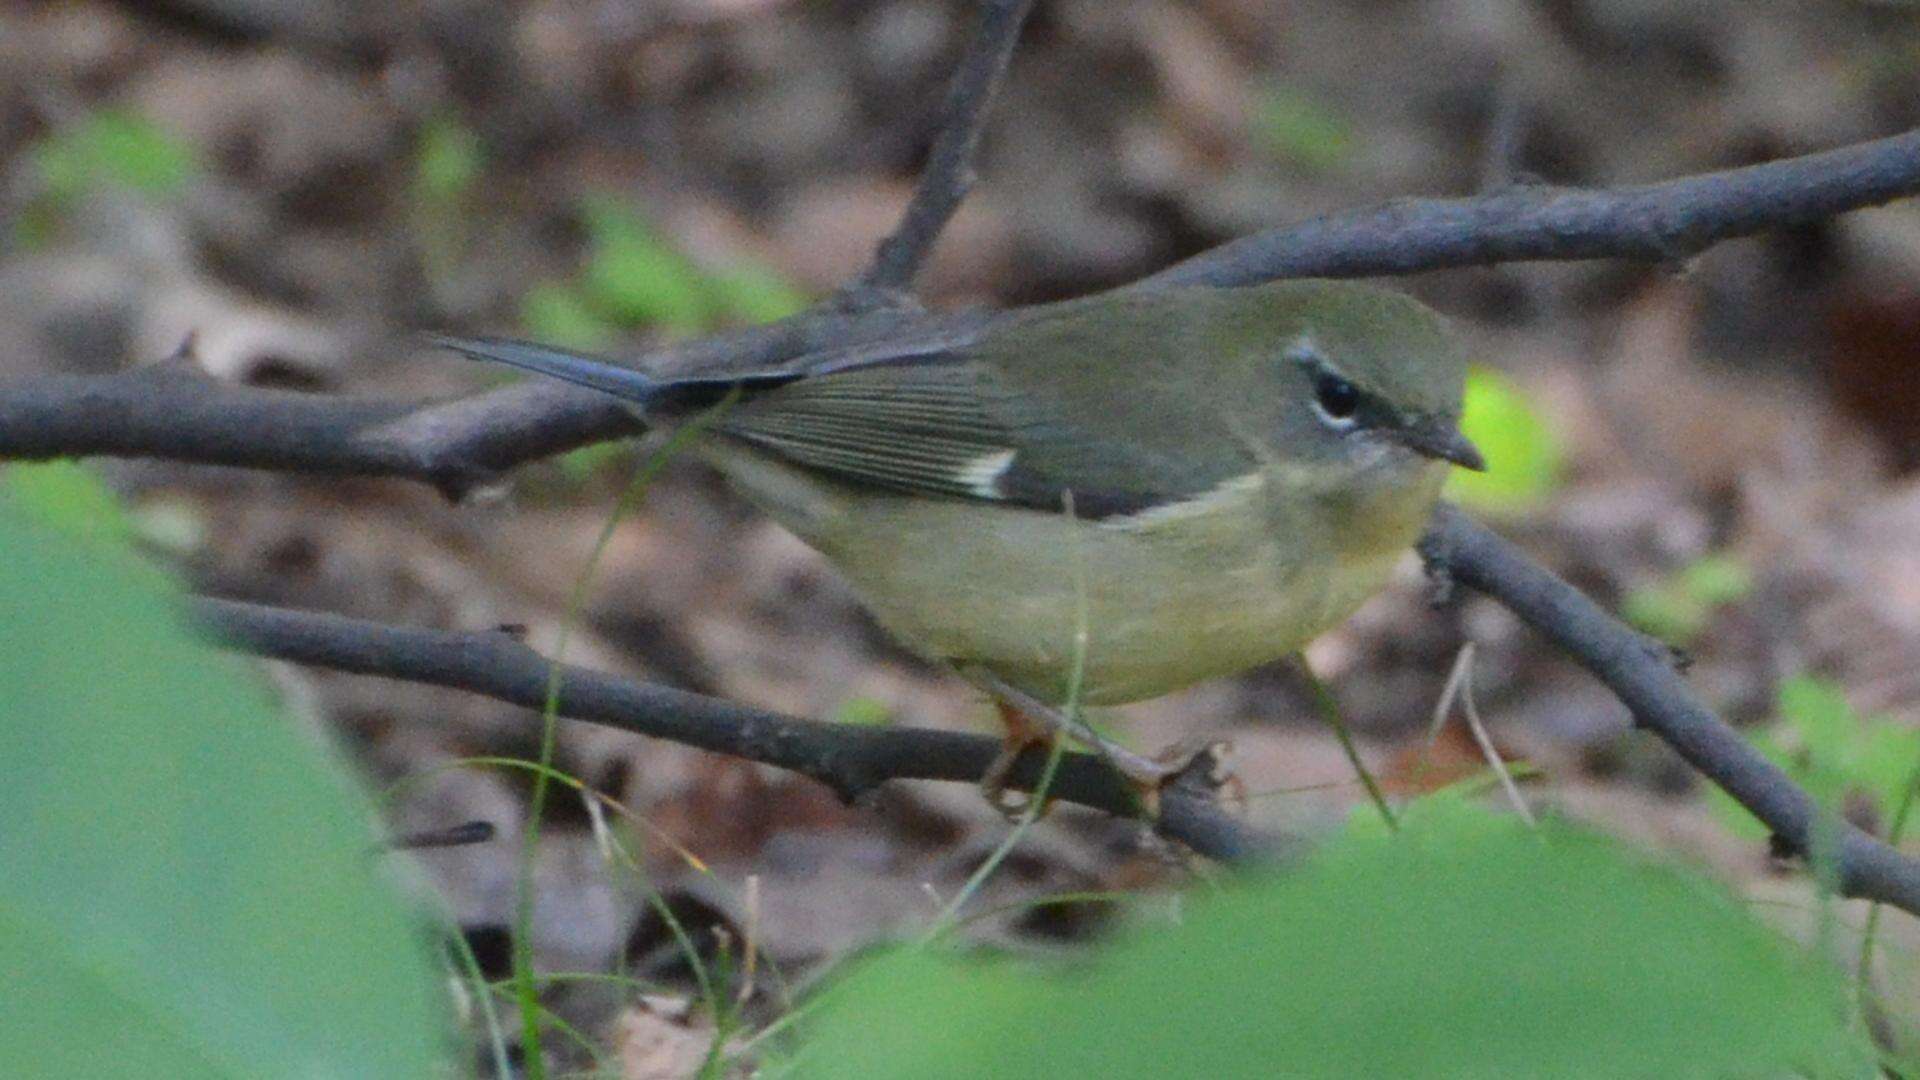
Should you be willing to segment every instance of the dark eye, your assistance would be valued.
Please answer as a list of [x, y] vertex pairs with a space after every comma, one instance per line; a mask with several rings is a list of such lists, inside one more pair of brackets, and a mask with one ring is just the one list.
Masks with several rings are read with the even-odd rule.
[[1322, 373], [1315, 379], [1315, 394], [1320, 410], [1332, 420], [1344, 420], [1353, 417], [1360, 405], [1360, 394], [1356, 387], [1347, 380], [1336, 375]]

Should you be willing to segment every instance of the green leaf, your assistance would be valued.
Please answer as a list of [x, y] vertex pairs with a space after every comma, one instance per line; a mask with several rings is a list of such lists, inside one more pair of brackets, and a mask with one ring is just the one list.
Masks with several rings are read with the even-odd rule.
[[882, 726], [892, 723], [894, 718], [892, 709], [884, 702], [870, 697], [854, 697], [843, 702], [834, 712], [831, 718], [833, 722], [858, 726]]
[[795, 1066], [797, 1076], [872, 1077], [1373, 1077], [1869, 1075], [1872, 1047], [1846, 1026], [1842, 984], [1712, 886], [1635, 859], [1611, 842], [1559, 825], [1536, 831], [1459, 806], [1388, 836], [1351, 836], [1335, 842], [1294, 871], [1195, 902], [1180, 926], [1155, 926], [1081, 970], [1059, 975], [1008, 963], [969, 962], [935, 951], [905, 950], [869, 962], [829, 990]]
[[1749, 594], [1753, 585], [1751, 570], [1738, 557], [1722, 553], [1703, 556], [1680, 570], [1669, 581], [1633, 590], [1622, 599], [1622, 615], [1632, 626], [1671, 644], [1684, 646], [1692, 642], [1707, 627], [1716, 610]]
[[565, 453], [554, 459], [561, 471], [562, 477], [570, 484], [583, 483], [609, 466], [628, 457], [631, 447], [626, 440], [613, 440], [590, 444]]
[[[1847, 700], [1841, 687], [1830, 680], [1804, 675], [1784, 680], [1777, 691], [1776, 711], [1780, 724], [1751, 738], [1756, 748], [1777, 764], [1831, 812], [1841, 813], [1850, 799], [1864, 798], [1884, 821], [1897, 806], [1920, 753], [1920, 732], [1889, 718], [1859, 716]], [[1736, 831], [1745, 836], [1762, 837], [1768, 830], [1732, 798], [1714, 787], [1709, 796], [1711, 804]]]
[[1252, 115], [1252, 134], [1256, 144], [1276, 159], [1316, 172], [1332, 172], [1347, 164], [1352, 159], [1357, 141], [1352, 124], [1322, 101], [1298, 89], [1271, 85], [1257, 96]]
[[746, 323], [772, 322], [798, 314], [808, 306], [808, 297], [771, 269], [749, 265], [738, 265], [708, 276], [708, 285], [719, 308], [730, 320]]
[[1519, 513], [1535, 507], [1558, 488], [1564, 455], [1548, 424], [1515, 382], [1491, 368], [1473, 364], [1468, 370], [1461, 426], [1464, 433], [1480, 448], [1489, 468], [1483, 473], [1454, 469], [1448, 479], [1446, 493], [1451, 499], [1488, 513]]
[[482, 143], [477, 133], [454, 118], [441, 117], [432, 119], [422, 125], [416, 138], [413, 186], [417, 197], [430, 203], [444, 205], [453, 204], [465, 196], [479, 179], [484, 163]]
[[1721, 605], [1738, 601], [1749, 594], [1753, 587], [1753, 575], [1746, 563], [1736, 556], [1722, 553], [1703, 556], [1683, 568], [1679, 576], [1678, 584], [1686, 594], [1701, 603], [1711, 605]]
[[136, 532], [117, 495], [90, 466], [70, 461], [53, 461], [41, 463], [8, 465], [0, 474], [0, 488], [19, 511], [60, 532], [90, 543], [112, 547], [123, 546]]
[[150, 196], [169, 196], [184, 190], [198, 168], [191, 148], [143, 117], [126, 111], [109, 110], [91, 114], [74, 127], [40, 142], [31, 152], [47, 191], [57, 199], [71, 198], [98, 184], [112, 185]]
[[1665, 587], [1648, 587], [1633, 590], [1622, 598], [1621, 615], [1633, 627], [1664, 642], [1678, 646], [1688, 645], [1706, 628], [1711, 612], [1684, 594]]
[[589, 239], [588, 258], [579, 283], [578, 296], [583, 309], [614, 328], [653, 327], [682, 335], [709, 329], [725, 322], [767, 322], [790, 316], [806, 308], [807, 297], [773, 270], [751, 263], [740, 263], [717, 270], [705, 269], [666, 242], [645, 219], [616, 198], [601, 196], [582, 201], [581, 214]]
[[693, 334], [708, 325], [711, 308], [698, 268], [689, 260], [664, 242], [646, 221], [618, 201], [607, 197], [585, 199], [581, 211], [590, 241], [589, 257], [581, 281], [582, 294], [590, 306], [619, 325], [658, 327], [677, 334]]
[[239, 1077], [430, 1076], [446, 1062], [447, 1014], [425, 937], [385, 876], [367, 804], [346, 779], [339, 762], [285, 718], [237, 662], [191, 640], [179, 626], [177, 597], [128, 558], [28, 519], [9, 498], [0, 504], [0, 622], [10, 628], [0, 667], [7, 736], [0, 764], [0, 964], [13, 988], [0, 1012], [0, 1057], [10, 1075]]
[[521, 296], [519, 321], [526, 333], [537, 340], [581, 351], [595, 351], [610, 347], [618, 338], [618, 330], [594, 311], [580, 291], [572, 286], [561, 282], [546, 281], [534, 284]]

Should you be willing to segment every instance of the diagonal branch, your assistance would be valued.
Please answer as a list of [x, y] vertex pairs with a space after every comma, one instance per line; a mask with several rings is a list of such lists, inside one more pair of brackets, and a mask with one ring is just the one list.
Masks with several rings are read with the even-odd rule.
[[1607, 685], [1631, 711], [1637, 723], [1655, 734], [1767, 825], [1790, 850], [1802, 854], [1831, 850], [1840, 894], [1889, 904], [1920, 915], [1920, 864], [1831, 813], [1823, 813], [1810, 795], [1695, 698], [1665, 648], [1616, 621], [1574, 587], [1529, 560], [1517, 547], [1444, 504], [1421, 543], [1421, 553], [1435, 573], [1492, 596], [1550, 639]]
[[1920, 130], [1809, 155], [1637, 186], [1601, 190], [1522, 185], [1467, 198], [1409, 198], [1276, 228], [1223, 244], [1136, 283], [1143, 288], [1198, 284], [1232, 286], [1290, 277], [1358, 277], [1520, 261], [1618, 258], [1679, 261], [1723, 240], [1812, 222], [1920, 193]]
[[936, 240], [975, 181], [973, 161], [989, 109], [1008, 66], [1033, 0], [981, 0], [980, 24], [951, 80], [942, 106], [943, 122], [908, 206], [895, 230], [880, 243], [873, 262], [849, 290], [855, 303], [874, 303], [909, 289]]
[[[719, 699], [562, 665], [559, 714], [795, 771], [826, 784], [850, 802], [892, 779], [979, 781], [1001, 749], [993, 738], [923, 728], [853, 726], [784, 716]], [[191, 614], [217, 643], [251, 654], [321, 668], [465, 690], [536, 710], [544, 708], [552, 662], [505, 631], [466, 633], [401, 628], [370, 621], [200, 597], [191, 601]], [[1236, 860], [1283, 851], [1286, 839], [1247, 826], [1224, 812], [1209, 796], [1177, 783], [1164, 791], [1156, 831], [1212, 858]], [[1135, 814], [1135, 797], [1113, 770], [1092, 754], [1069, 754], [1062, 759], [1049, 790], [1049, 796], [1123, 816]], [[1009, 786], [1028, 791], [1038, 782], [1046, 754], [1030, 751], [1017, 762]]]

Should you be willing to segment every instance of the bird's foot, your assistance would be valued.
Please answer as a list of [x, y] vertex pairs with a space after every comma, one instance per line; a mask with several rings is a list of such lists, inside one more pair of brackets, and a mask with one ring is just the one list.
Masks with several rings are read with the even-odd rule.
[[[996, 705], [1004, 733], [1002, 746], [978, 782], [982, 794], [997, 811], [1011, 819], [1016, 819], [1028, 812], [1032, 797], [1009, 787], [1013, 771], [1022, 754], [1031, 749], [1050, 749], [1058, 733], [1051, 734], [1031, 721], [1024, 711], [1001, 700]], [[1043, 805], [1036, 811], [1036, 816], [1046, 813], [1047, 806]]]
[[1232, 782], [1225, 760], [1231, 745], [1220, 741], [1196, 746], [1183, 741], [1151, 757], [1135, 753], [1100, 734], [1076, 716], [1058, 710], [984, 672], [971, 673], [994, 695], [1005, 734], [1003, 745], [979, 783], [990, 804], [1011, 818], [1027, 813], [1031, 800], [1010, 788], [1009, 781], [1021, 755], [1031, 749], [1050, 749], [1056, 739], [1070, 736], [1086, 744], [1108, 764], [1124, 782], [1144, 818], [1150, 821], [1158, 818], [1163, 790], [1177, 784], [1198, 786], [1212, 792]]

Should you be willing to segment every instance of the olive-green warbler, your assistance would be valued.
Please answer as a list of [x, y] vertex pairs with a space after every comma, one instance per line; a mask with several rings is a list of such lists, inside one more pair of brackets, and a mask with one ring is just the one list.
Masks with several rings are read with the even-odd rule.
[[[684, 379], [658, 377], [543, 346], [492, 339], [436, 339], [468, 355], [529, 369], [621, 397], [649, 422], [673, 424], [739, 392], [697, 440], [698, 450], [760, 507], [836, 564], [886, 628], [915, 648], [987, 686], [1049, 704], [1064, 703], [1078, 652], [1085, 704], [1116, 704], [1149, 698], [1290, 654], [1349, 614], [1380, 585], [1427, 520], [1449, 463], [1483, 469], [1479, 454], [1457, 429], [1466, 361], [1436, 314], [1402, 294], [1344, 281], [1288, 281], [1250, 287], [1122, 291], [1010, 312], [966, 344], [820, 355], [787, 368]], [[1011, 733], [1019, 716], [999, 694]]]

